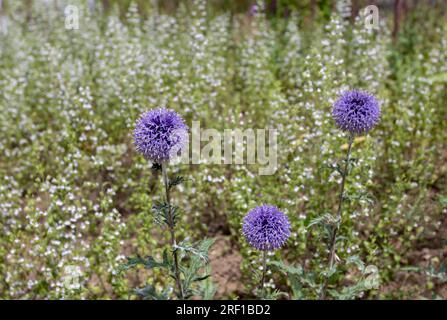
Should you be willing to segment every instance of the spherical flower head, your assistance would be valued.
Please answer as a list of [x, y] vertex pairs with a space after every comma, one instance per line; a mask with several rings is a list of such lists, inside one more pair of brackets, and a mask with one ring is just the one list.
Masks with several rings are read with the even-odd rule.
[[134, 132], [134, 141], [137, 151], [150, 161], [158, 163], [167, 162], [177, 155], [183, 148], [188, 141], [188, 129], [183, 120], [175, 111], [163, 108], [157, 108], [149, 111], [143, 114], [137, 122]]
[[250, 6], [249, 13], [252, 17], [253, 16], [257, 14], [259, 10], [258, 6], [255, 4], [254, 4]]
[[378, 122], [380, 117], [380, 108], [377, 99], [372, 95], [364, 91], [354, 90], [350, 91], [344, 92], [334, 104], [332, 114], [336, 123], [342, 130], [350, 132], [352, 134], [360, 134], [365, 133], [372, 129]]
[[243, 234], [250, 245], [258, 250], [269, 251], [277, 249], [284, 245], [290, 235], [290, 224], [286, 215], [275, 206], [267, 205], [262, 205], [251, 210], [243, 219], [243, 229], [242, 227]]

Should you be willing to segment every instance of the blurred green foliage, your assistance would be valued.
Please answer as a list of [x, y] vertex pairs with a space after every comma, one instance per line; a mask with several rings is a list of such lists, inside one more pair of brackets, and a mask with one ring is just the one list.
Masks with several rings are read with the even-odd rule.
[[[193, 234], [192, 240], [223, 235], [244, 259], [241, 265], [243, 294], [231, 292], [227, 296], [253, 297], [254, 275], [261, 256], [247, 246], [240, 233], [242, 216], [252, 207], [263, 202], [277, 205], [289, 215], [294, 232], [285, 250], [269, 255], [270, 262], [281, 259], [308, 272], [321, 271], [328, 255], [319, 228], [307, 228], [311, 221], [335, 209], [339, 177], [326, 168], [344, 156], [346, 137], [336, 129], [330, 116], [332, 102], [343, 89], [360, 88], [374, 92], [382, 103], [382, 120], [377, 129], [355, 141], [353, 153], [359, 162], [349, 179], [346, 192], [352, 197], [343, 215], [339, 257], [346, 262], [353, 254], [379, 269], [381, 289], [364, 292], [364, 298], [406, 298], [427, 295], [426, 289], [386, 291], [403, 266], [414, 266], [414, 251], [439, 236], [445, 210], [446, 185], [447, 93], [447, 21], [440, 11], [427, 7], [407, 13], [396, 43], [391, 38], [392, 20], [385, 15], [378, 31], [368, 32], [361, 19], [353, 22], [342, 19], [327, 1], [319, 1], [315, 21], [306, 22], [311, 13], [308, 2], [279, 1], [275, 16], [271, 11], [248, 14], [250, 2], [222, 1], [207, 5], [203, 2], [163, 2], [163, 9], [141, 0], [144, 11], [126, 1], [118, 1], [116, 5], [110, 0], [107, 15], [98, 7], [93, 11], [80, 1], [80, 30], [66, 30], [63, 4], [5, 1], [8, 30], [0, 34], [0, 222], [0, 291], [3, 298], [127, 298], [130, 288], [147, 285], [164, 288], [164, 275], [159, 271], [140, 270], [136, 276], [119, 271], [125, 255], [137, 254], [162, 259], [164, 233], [155, 227], [150, 210], [162, 190], [161, 177], [133, 150], [131, 129], [140, 112], [162, 105], [175, 109], [188, 121], [200, 121], [203, 128], [274, 128], [279, 131], [278, 171], [272, 176], [258, 176], [259, 165], [193, 165], [176, 167], [176, 172], [189, 178], [172, 197], [184, 211], [180, 238]], [[269, 287], [289, 292], [287, 280], [279, 273], [268, 273]], [[358, 269], [350, 265], [343, 270], [348, 282], [358, 276]], [[331, 278], [330, 290], [341, 289], [342, 273]], [[80, 283], [79, 288], [65, 285], [75, 277]], [[80, 275], [70, 273], [70, 266], [80, 267]]]

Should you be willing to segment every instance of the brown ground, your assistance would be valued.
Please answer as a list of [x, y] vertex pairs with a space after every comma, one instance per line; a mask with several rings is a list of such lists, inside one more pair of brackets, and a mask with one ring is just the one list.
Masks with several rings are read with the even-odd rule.
[[242, 257], [239, 252], [232, 247], [232, 243], [229, 236], [217, 235], [215, 238], [215, 242], [210, 253], [210, 257], [212, 272], [212, 279], [217, 285], [216, 299], [227, 297], [243, 290], [241, 279], [242, 274], [240, 269], [240, 265], [242, 261]]

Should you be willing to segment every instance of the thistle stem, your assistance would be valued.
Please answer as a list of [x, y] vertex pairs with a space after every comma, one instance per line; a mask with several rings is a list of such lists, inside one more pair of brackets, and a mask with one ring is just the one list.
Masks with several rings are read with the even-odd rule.
[[[337, 212], [336, 216], [337, 222], [336, 226], [335, 226], [331, 236], [329, 248], [330, 248], [329, 257], [328, 256], [329, 271], [333, 268], [335, 256], [336, 256], [336, 242], [337, 234], [339, 230], [341, 224], [342, 214], [342, 209], [344, 197], [345, 184], [349, 169], [349, 164], [351, 155], [352, 145], [354, 141], [354, 135], [350, 133], [349, 137], [348, 150], [345, 158], [345, 162], [343, 171], [341, 172], [342, 176], [342, 180], [340, 186], [339, 200]], [[326, 299], [326, 291], [329, 279], [329, 276], [326, 276], [324, 282], [321, 293], [320, 298], [322, 300]]]
[[266, 275], [266, 263], [267, 251], [265, 250], [263, 250], [262, 259], [262, 279], [261, 277], [260, 287], [259, 285], [261, 292], [261, 297], [264, 297], [264, 287]]
[[172, 248], [174, 264], [175, 279], [180, 299], [184, 300], [184, 296], [180, 275], [178, 256], [177, 249], [176, 250], [177, 243], [175, 233], [174, 220], [173, 213], [171, 208], [170, 193], [169, 182], [167, 172], [167, 163], [164, 162], [161, 164], [162, 168], [162, 172], [166, 195], [166, 200], [168, 207], [168, 222], [170, 233], [170, 244]]

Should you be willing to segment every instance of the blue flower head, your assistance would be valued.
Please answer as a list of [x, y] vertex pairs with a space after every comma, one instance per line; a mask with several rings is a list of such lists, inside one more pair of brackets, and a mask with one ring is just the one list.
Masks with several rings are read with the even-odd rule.
[[188, 141], [188, 128], [181, 117], [174, 111], [162, 108], [151, 110], [143, 114], [137, 122], [134, 132], [134, 141], [137, 151], [150, 161], [158, 163], [167, 162], [177, 155], [183, 148]]
[[277, 249], [284, 245], [290, 235], [290, 224], [286, 215], [275, 206], [267, 205], [262, 205], [253, 209], [247, 214], [243, 220], [243, 229], [242, 227], [243, 234], [250, 245], [258, 250], [269, 251]]
[[353, 134], [360, 134], [365, 133], [372, 129], [378, 122], [380, 118], [380, 108], [377, 99], [372, 95], [367, 92], [356, 90], [348, 91], [343, 93], [334, 104], [332, 114], [336, 123], [342, 130], [347, 131]]

